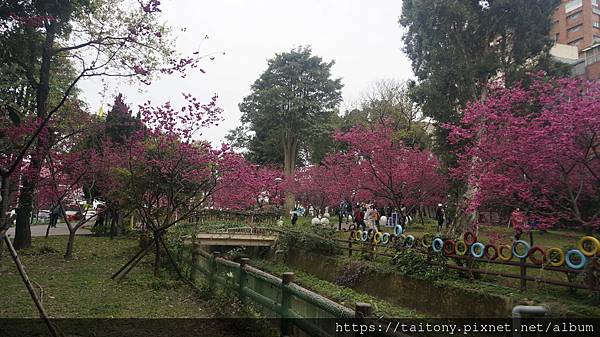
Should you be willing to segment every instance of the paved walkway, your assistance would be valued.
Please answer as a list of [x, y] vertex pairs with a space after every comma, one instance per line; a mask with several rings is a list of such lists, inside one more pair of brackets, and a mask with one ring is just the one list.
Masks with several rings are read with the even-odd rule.
[[[51, 228], [49, 234], [50, 235], [69, 235], [69, 231], [65, 223], [58, 223], [56, 228]], [[47, 225], [32, 225], [31, 228], [31, 237], [43, 237], [46, 233]], [[88, 229], [84, 228], [77, 229], [76, 235], [88, 235], [93, 234]], [[9, 236], [14, 237], [15, 229], [14, 227], [11, 227], [7, 233]]]

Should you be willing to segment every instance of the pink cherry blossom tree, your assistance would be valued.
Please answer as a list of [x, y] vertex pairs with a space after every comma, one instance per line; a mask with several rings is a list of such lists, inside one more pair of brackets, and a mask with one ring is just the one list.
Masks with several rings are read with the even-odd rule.
[[211, 199], [216, 207], [237, 210], [245, 210], [258, 207], [261, 208], [267, 202], [270, 204], [278, 204], [280, 197], [276, 178], [281, 177], [281, 171], [273, 168], [256, 165], [249, 162], [241, 155], [233, 152], [224, 153], [224, 159], [220, 168], [221, 173], [216, 190]]
[[[165, 251], [170, 260], [175, 263], [163, 239], [165, 232], [171, 227], [197, 214], [210, 198], [217, 188], [219, 177], [224, 174], [225, 168], [233, 167], [228, 148], [214, 149], [206, 142], [198, 141], [199, 132], [205, 127], [217, 123], [220, 119], [221, 109], [216, 106], [216, 95], [208, 104], [202, 104], [192, 95], [183, 95], [187, 103], [177, 109], [169, 102], [156, 106], [149, 103], [140, 106], [140, 113], [144, 127], [121, 145], [105, 141], [102, 147], [102, 165], [104, 178], [100, 180], [101, 187], [109, 199], [119, 203], [119, 207], [123, 207], [135, 212], [140, 218], [144, 228], [152, 237], [152, 243], [140, 251], [126, 266], [135, 265], [147, 252], [151, 246], [155, 247], [155, 274], [159, 273], [161, 251]], [[124, 270], [124, 266], [115, 276]]]
[[535, 228], [542, 229], [559, 224], [581, 226], [591, 229], [600, 225], [600, 96], [600, 83], [569, 78], [561, 79], [545, 79], [535, 75], [530, 86], [517, 85], [511, 88], [492, 87], [486, 100], [469, 104], [459, 125], [448, 125], [451, 131], [450, 140], [456, 144], [464, 145], [458, 155], [460, 165], [451, 174], [473, 186], [474, 193], [468, 201], [467, 208], [471, 211], [483, 208], [519, 208], [526, 213], [525, 230]]
[[445, 178], [439, 171], [439, 161], [430, 151], [411, 148], [404, 145], [401, 141], [394, 139], [392, 130], [383, 127], [373, 130], [368, 130], [362, 127], [356, 127], [345, 133], [338, 133], [335, 138], [349, 147], [345, 154], [353, 160], [348, 162], [351, 167], [345, 169], [352, 173], [346, 175], [356, 189], [368, 192], [372, 199], [381, 204], [399, 208], [406, 205], [408, 213], [420, 206], [429, 206], [441, 201], [444, 197], [447, 186]]

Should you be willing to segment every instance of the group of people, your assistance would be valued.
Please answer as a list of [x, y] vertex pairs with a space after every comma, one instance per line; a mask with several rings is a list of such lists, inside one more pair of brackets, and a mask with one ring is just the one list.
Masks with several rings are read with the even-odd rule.
[[381, 216], [385, 216], [387, 219], [391, 219], [394, 213], [398, 215], [398, 220], [399, 224], [404, 225], [409, 221], [409, 216], [404, 205], [398, 210], [391, 207], [387, 207], [377, 208], [373, 202], [357, 204], [353, 207], [351, 203], [346, 200], [342, 201], [338, 212], [339, 216], [338, 230], [341, 230], [343, 219], [352, 217], [352, 220], [355, 228], [360, 228], [363, 230], [370, 228], [379, 231], [381, 225], [386, 225], [380, 223]]

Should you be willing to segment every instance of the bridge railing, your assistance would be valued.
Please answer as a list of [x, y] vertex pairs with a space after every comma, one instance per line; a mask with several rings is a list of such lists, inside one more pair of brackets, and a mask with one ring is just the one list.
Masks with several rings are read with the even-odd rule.
[[249, 265], [249, 259], [244, 258], [238, 263], [222, 258], [218, 252], [211, 254], [201, 249], [195, 240], [183, 246], [177, 254], [179, 263], [185, 265], [188, 272], [186, 276], [195, 283], [199, 273], [204, 277], [208, 284], [209, 290], [219, 287], [234, 291], [242, 302], [251, 302], [260, 306], [265, 317], [279, 319], [282, 336], [345, 336], [337, 330], [336, 322], [342, 323], [346, 320], [367, 320], [372, 313], [371, 305], [366, 303], [357, 303], [354, 310], [337, 303], [294, 283], [294, 274], [290, 272], [283, 273], [281, 278], [267, 273]]

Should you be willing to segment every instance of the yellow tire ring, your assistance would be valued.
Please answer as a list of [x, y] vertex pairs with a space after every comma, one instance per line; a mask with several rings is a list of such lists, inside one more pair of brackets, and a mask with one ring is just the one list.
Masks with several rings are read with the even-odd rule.
[[384, 235], [380, 232], [376, 232], [374, 235], [373, 240], [373, 242], [378, 244], [379, 243], [380, 243], [383, 236]]
[[[551, 248], [546, 251], [546, 261], [547, 259], [549, 265], [555, 267], [559, 267], [563, 265], [565, 261], [565, 254], [562, 249], [555, 247]], [[554, 258], [557, 256], [558, 254], [558, 258]]]
[[463, 241], [465, 240], [460, 240], [456, 242], [456, 254], [462, 256], [466, 254], [468, 250], [468, 245]]
[[354, 231], [354, 238], [356, 241], [360, 241], [361, 240], [362, 232], [361, 230], [358, 230]]
[[432, 234], [430, 233], [425, 233], [422, 238], [421, 243], [424, 248], [429, 248], [431, 245], [434, 238]]
[[[582, 238], [581, 238], [579, 242], [578, 243], [577, 248], [585, 255], [589, 257], [594, 256], [600, 249], [600, 241], [594, 237], [590, 236], [586, 236]], [[592, 245], [592, 249], [587, 251], [586, 247], [586, 243], [590, 243]]]
[[500, 245], [498, 248], [498, 257], [503, 261], [510, 261], [513, 257], [512, 251], [512, 247], [509, 245]]

